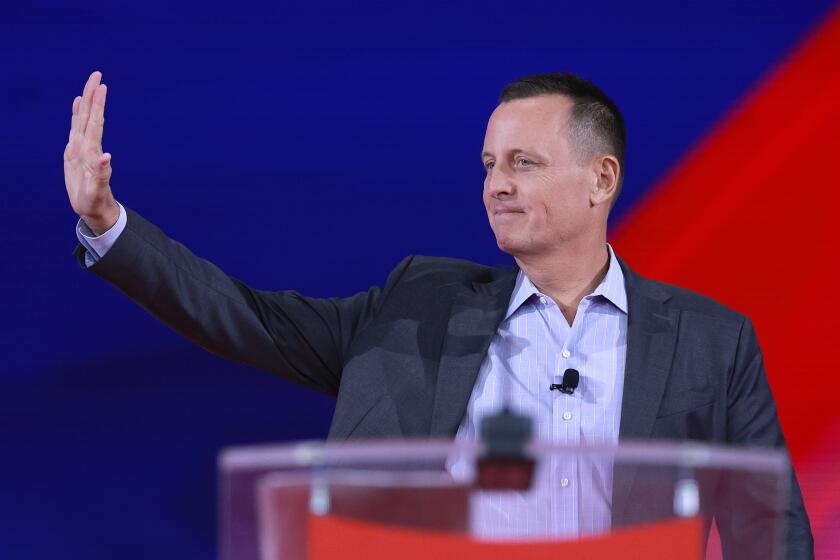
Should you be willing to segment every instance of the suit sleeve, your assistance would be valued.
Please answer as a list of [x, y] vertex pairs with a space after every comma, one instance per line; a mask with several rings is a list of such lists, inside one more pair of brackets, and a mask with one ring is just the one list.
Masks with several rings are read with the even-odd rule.
[[85, 248], [79, 244], [73, 252], [82, 267], [113, 285], [151, 314], [184, 336], [212, 353], [253, 367], [271, 372], [313, 389], [329, 394], [337, 393], [347, 352], [355, 337], [376, 314], [388, 295], [391, 286], [399, 280], [412, 258], [407, 258], [392, 272], [384, 288], [375, 287], [347, 298], [309, 298], [292, 291], [272, 291], [257, 290], [226, 274], [210, 262], [196, 256], [183, 245], [169, 238], [158, 228], [127, 207], [127, 225], [107, 254], [89, 267], [85, 267]]
[[[729, 443], [742, 446], [757, 446], [787, 449], [763, 363], [762, 354], [751, 321], [745, 317], [742, 325], [733, 369], [728, 381], [727, 439]], [[746, 477], [741, 481], [737, 475], [730, 478], [724, 489], [731, 506], [717, 514], [725, 558], [750, 558], [760, 543], [771, 543], [775, 540], [762, 519], [772, 518], [776, 504], [767, 502], [767, 498], [774, 495], [776, 489], [774, 480], [763, 481], [760, 477]], [[813, 537], [796, 476], [791, 466], [790, 472], [789, 499], [786, 510], [786, 533], [782, 536], [786, 550], [785, 559], [810, 559], [814, 558]]]

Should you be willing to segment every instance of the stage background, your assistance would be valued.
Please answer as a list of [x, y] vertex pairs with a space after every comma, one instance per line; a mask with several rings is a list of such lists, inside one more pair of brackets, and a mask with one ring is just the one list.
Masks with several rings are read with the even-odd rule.
[[834, 2], [564, 2], [441, 4], [208, 3], [175, 5], [157, 0], [140, 4], [27, 2], [0, 7], [2, 230], [0, 373], [0, 558], [216, 558], [216, 455], [223, 446], [325, 437], [335, 401], [264, 373], [228, 363], [188, 344], [100, 280], [81, 271], [72, 256], [75, 220], [66, 198], [61, 167], [73, 100], [91, 71], [100, 69], [109, 88], [104, 146], [113, 155], [115, 196], [236, 278], [265, 289], [295, 289], [311, 296], [347, 295], [379, 283], [406, 254], [446, 255], [506, 266], [512, 261], [497, 250], [481, 202], [483, 171], [479, 158], [485, 126], [502, 86], [519, 76], [539, 71], [572, 70], [598, 83], [623, 108], [629, 131], [626, 185], [612, 218], [614, 247], [637, 271], [709, 294], [753, 317], [813, 525], [819, 558], [840, 558], [840, 415], [837, 411], [838, 271], [835, 253], [840, 115], [840, 12]]

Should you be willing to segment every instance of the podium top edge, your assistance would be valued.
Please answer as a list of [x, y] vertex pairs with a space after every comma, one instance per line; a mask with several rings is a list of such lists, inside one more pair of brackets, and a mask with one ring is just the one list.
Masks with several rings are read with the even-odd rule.
[[[443, 461], [454, 456], [475, 460], [484, 452], [483, 443], [476, 441], [455, 441], [448, 439], [401, 439], [397, 440], [359, 440], [339, 443], [319, 441], [310, 441], [281, 444], [267, 444], [225, 448], [219, 453], [219, 467], [221, 471], [247, 470], [260, 470], [274, 468], [313, 468], [377, 463], [384, 467], [409, 463]], [[789, 455], [782, 449], [710, 445], [691, 442], [623, 442], [617, 445], [596, 445], [570, 446], [541, 441], [533, 441], [525, 446], [525, 454], [537, 460], [554, 455], [568, 457], [572, 455], [582, 458], [607, 458], [618, 462], [651, 465], [667, 465], [690, 468], [716, 468], [765, 472], [784, 472], [790, 468]]]

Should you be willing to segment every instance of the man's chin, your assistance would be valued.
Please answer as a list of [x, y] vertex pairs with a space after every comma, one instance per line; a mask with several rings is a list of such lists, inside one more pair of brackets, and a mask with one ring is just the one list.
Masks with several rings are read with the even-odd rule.
[[498, 248], [502, 251], [515, 257], [516, 255], [525, 251], [525, 248], [520, 240], [507, 236], [497, 236], [496, 240]]

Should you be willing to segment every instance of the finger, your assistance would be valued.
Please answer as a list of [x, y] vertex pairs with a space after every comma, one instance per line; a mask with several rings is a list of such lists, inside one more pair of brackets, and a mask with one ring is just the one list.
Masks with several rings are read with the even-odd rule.
[[85, 85], [82, 96], [82, 100], [80, 106], [78, 118], [78, 125], [77, 132], [83, 135], [88, 122], [93, 95], [95, 90], [99, 84], [102, 76], [101, 72], [95, 71], [90, 76]]
[[72, 112], [70, 134], [70, 139], [71, 139], [77, 127], [77, 123], [80, 103], [82, 98], [80, 95], [74, 98], [72, 106]]
[[93, 96], [90, 116], [87, 127], [85, 131], [85, 137], [96, 145], [101, 147], [101, 143], [103, 134], [104, 122], [104, 109], [107, 92], [107, 86], [101, 83], [96, 89]]

